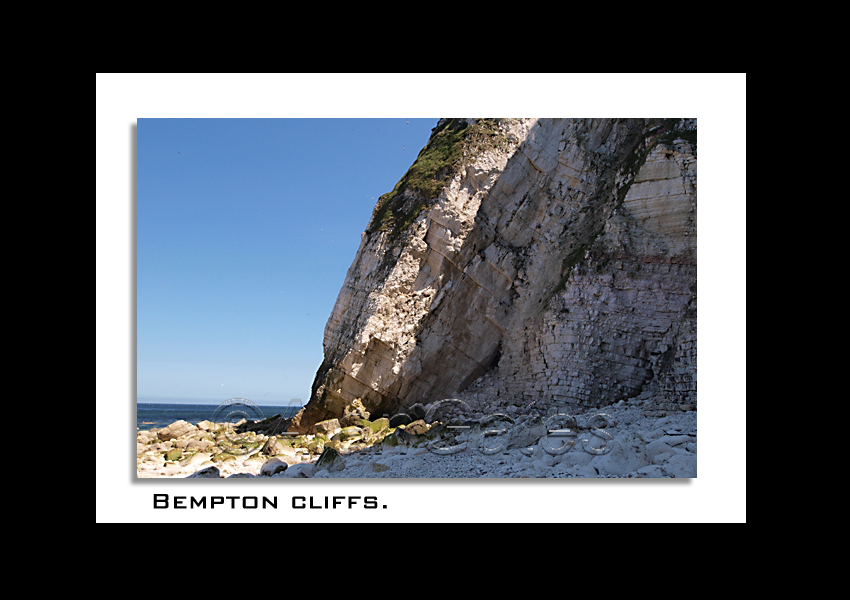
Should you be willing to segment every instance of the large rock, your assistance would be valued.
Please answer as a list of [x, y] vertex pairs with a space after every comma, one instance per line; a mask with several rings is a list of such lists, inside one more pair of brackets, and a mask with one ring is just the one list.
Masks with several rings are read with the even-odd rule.
[[371, 433], [376, 435], [379, 434], [390, 427], [389, 420], [385, 416], [384, 418], [380, 418], [370, 422], [368, 426]]
[[261, 451], [264, 455], [272, 456], [284, 453], [287, 449], [291, 449], [289, 446], [284, 444], [274, 436], [267, 439]]
[[363, 420], [368, 420], [370, 417], [370, 413], [364, 407], [362, 402], [359, 398], [355, 398], [350, 404], [344, 407], [344, 412], [343, 416], [339, 421], [339, 425], [344, 428], [347, 427], [357, 425]]
[[322, 454], [315, 464], [314, 472], [325, 470], [331, 473], [341, 471], [345, 469], [345, 462], [341, 455], [333, 448], [325, 448]]
[[[418, 159], [392, 192], [380, 198], [325, 328], [324, 360], [315, 377], [310, 401], [290, 422], [290, 430], [308, 432], [317, 421], [344, 417], [358, 398], [370, 414], [390, 415], [415, 405], [467, 392], [481, 411], [538, 400], [538, 410], [604, 406], [646, 392], [664, 408], [696, 405], [696, 121], [684, 119], [442, 119]], [[487, 393], [479, 394], [471, 384], [487, 380]]]
[[338, 432], [341, 428], [340, 421], [335, 418], [334, 419], [330, 419], [316, 423], [314, 427], [315, 432], [319, 434], [324, 434], [327, 436], [331, 436]]
[[200, 470], [186, 477], [188, 478], [222, 478], [218, 467], [211, 466]]
[[263, 464], [260, 470], [260, 475], [265, 476], [272, 476], [286, 470], [290, 466], [285, 462], [277, 458], [272, 458]]
[[206, 450], [211, 448], [216, 445], [208, 440], [188, 440], [184, 449], [192, 451], [201, 451]]
[[174, 439], [196, 430], [196, 426], [183, 420], [179, 420], [158, 431], [157, 436], [161, 441], [166, 441]]
[[137, 432], [137, 442], [146, 445], [156, 441], [157, 439], [157, 433], [149, 430], [147, 430]]
[[293, 465], [283, 473], [283, 476], [289, 478], [311, 478], [314, 471], [314, 465], [309, 463], [303, 463], [301, 464]]

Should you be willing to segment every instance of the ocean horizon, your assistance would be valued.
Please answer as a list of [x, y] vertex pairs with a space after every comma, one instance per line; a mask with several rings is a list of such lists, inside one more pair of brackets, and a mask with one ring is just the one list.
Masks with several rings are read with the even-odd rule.
[[261, 420], [276, 415], [280, 415], [286, 418], [293, 416], [303, 405], [263, 405], [244, 398], [234, 398], [223, 402], [179, 401], [164, 399], [145, 399], [139, 398], [136, 405], [137, 425], [138, 430], [159, 429], [182, 419], [193, 424], [206, 420], [217, 422], [236, 422], [243, 418], [250, 420]]

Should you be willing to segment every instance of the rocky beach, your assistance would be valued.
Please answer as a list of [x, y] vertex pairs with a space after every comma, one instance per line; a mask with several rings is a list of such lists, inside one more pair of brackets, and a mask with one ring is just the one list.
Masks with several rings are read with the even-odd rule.
[[142, 478], [692, 478], [697, 476], [697, 410], [667, 412], [649, 409], [645, 398], [635, 398], [603, 408], [567, 414], [472, 414], [459, 408], [448, 418], [442, 415], [448, 404], [470, 408], [461, 400], [414, 406], [408, 413], [370, 420], [361, 402], [353, 402], [342, 418], [318, 422], [309, 435], [285, 432], [289, 420], [274, 417], [261, 421], [243, 421], [233, 424], [204, 421], [194, 424], [182, 420], [160, 429], [142, 430], [137, 433], [137, 477]]

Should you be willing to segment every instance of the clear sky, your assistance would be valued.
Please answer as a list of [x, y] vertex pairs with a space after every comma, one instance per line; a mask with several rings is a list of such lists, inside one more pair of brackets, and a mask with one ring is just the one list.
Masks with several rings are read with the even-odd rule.
[[322, 344], [324, 328], [379, 195], [391, 190], [416, 158], [439, 118], [331, 119], [175, 119], [141, 118], [137, 120], [137, 398], [218, 403], [239, 396], [261, 404], [284, 404], [297, 397], [307, 402], [313, 378], [323, 359]]

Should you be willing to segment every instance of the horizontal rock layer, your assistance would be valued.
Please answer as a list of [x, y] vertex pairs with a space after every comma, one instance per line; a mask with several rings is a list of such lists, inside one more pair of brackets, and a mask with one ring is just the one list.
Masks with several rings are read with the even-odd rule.
[[291, 421], [290, 429], [305, 431], [318, 421], [341, 416], [357, 397], [374, 416], [388, 415], [411, 405], [460, 395], [482, 412], [506, 406], [568, 409], [602, 406], [643, 394], [664, 409], [696, 405], [696, 121], [681, 119], [455, 119], [440, 121], [416, 163], [391, 194], [383, 196], [364, 235], [325, 330], [325, 358], [316, 375], [309, 404]]

